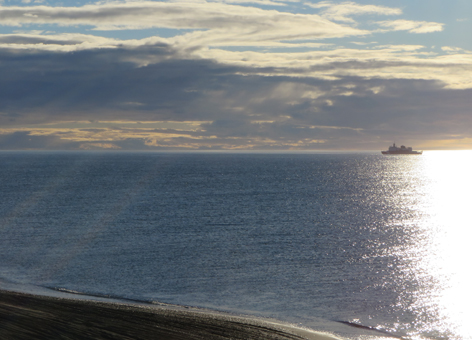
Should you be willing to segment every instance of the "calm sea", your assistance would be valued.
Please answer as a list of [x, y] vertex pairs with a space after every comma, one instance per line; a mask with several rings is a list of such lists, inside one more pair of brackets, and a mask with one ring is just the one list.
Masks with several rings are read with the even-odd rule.
[[470, 268], [472, 152], [426, 152], [421, 156], [384, 156], [379, 153], [307, 154], [117, 153], [81, 152], [1, 152], [0, 160], [0, 278], [4, 283], [72, 290], [87, 294], [185, 305], [278, 319], [333, 333], [347, 339], [376, 338], [382, 334], [349, 326], [338, 321], [355, 323], [415, 339], [472, 339]]

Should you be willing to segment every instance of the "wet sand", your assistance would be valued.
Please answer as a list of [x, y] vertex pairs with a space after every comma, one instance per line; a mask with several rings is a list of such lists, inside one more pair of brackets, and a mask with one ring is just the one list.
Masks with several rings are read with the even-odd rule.
[[333, 338], [316, 333], [263, 321], [229, 315], [208, 313], [182, 309], [150, 307], [143, 306], [43, 296], [12, 292], [0, 290], [0, 339], [4, 340], [13, 339], [25, 340], [30, 339], [161, 339], [170, 340], [193, 339], [211, 340], [215, 339], [307, 339], [324, 340]]

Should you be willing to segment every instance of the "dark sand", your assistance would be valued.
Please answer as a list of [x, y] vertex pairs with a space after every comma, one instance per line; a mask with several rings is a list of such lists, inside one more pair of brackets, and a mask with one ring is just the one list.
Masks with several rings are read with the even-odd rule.
[[309, 332], [298, 329], [266, 322], [228, 315], [207, 313], [189, 310], [170, 308], [158, 308], [124, 304], [71, 299], [26, 294], [0, 290], [0, 340], [15, 339], [152, 339], [203, 339], [207, 340], [220, 339], [329, 339], [323, 335]]

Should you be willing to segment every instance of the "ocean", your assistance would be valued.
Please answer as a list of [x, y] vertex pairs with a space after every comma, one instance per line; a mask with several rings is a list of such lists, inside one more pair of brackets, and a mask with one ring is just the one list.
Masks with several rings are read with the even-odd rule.
[[0, 288], [37, 290], [42, 292], [69, 291], [85, 296], [182, 305], [263, 318], [275, 319], [333, 334], [344, 339], [379, 339], [387, 336], [414, 339], [472, 339], [470, 265], [472, 166], [472, 153], [467, 151], [427, 151], [421, 156], [384, 156], [379, 153], [220, 153], [28, 152], [0, 152]]

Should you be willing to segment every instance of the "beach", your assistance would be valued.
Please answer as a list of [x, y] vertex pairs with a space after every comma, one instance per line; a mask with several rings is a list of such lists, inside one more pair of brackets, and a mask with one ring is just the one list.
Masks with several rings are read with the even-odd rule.
[[285, 325], [237, 316], [181, 309], [98, 301], [78, 299], [62, 298], [29, 294], [0, 290], [0, 338], [4, 340], [11, 339], [166, 339], [170, 340], [193, 339], [291, 339], [295, 340], [300, 339], [326, 340], [335, 338], [329, 336]]

